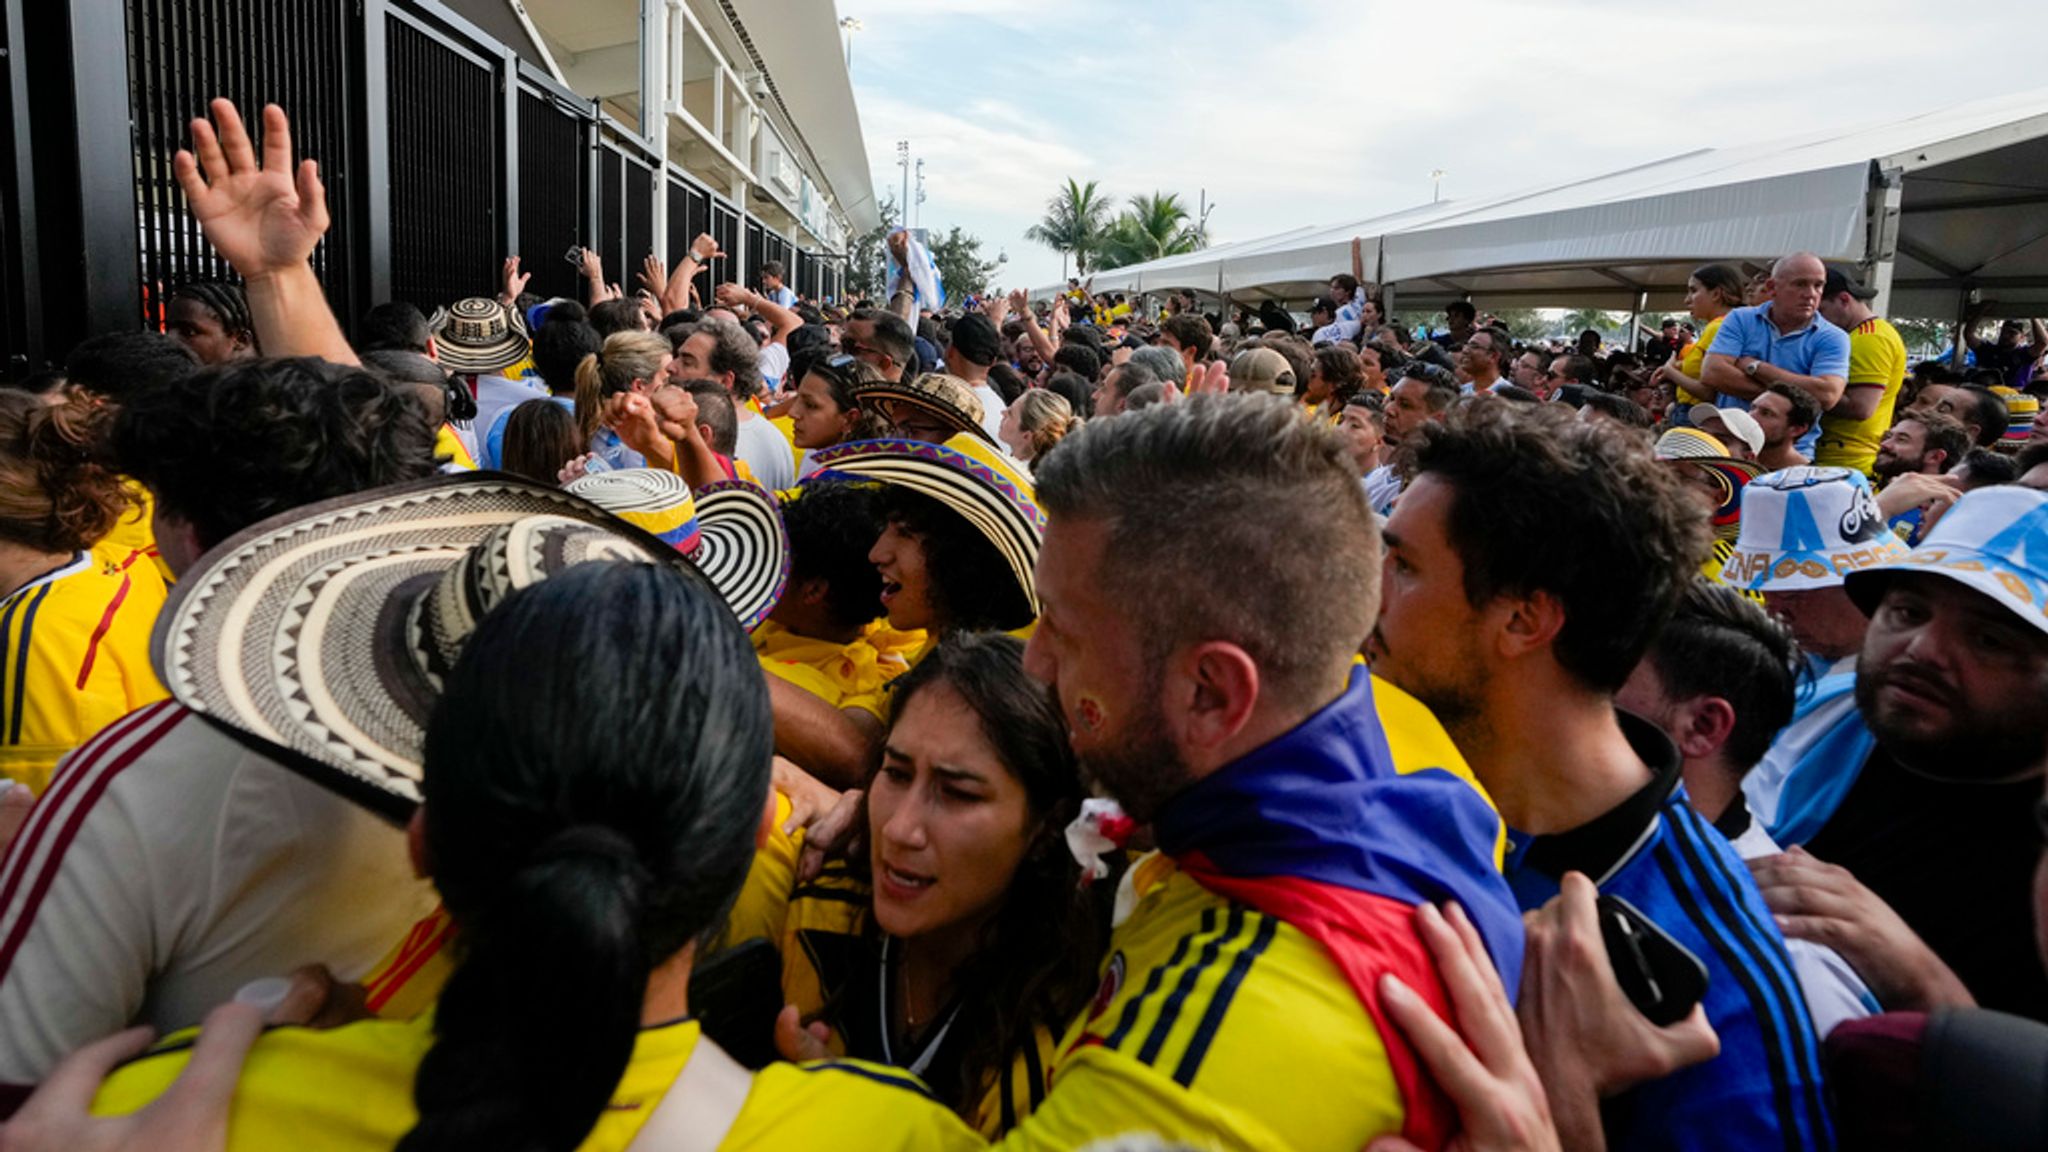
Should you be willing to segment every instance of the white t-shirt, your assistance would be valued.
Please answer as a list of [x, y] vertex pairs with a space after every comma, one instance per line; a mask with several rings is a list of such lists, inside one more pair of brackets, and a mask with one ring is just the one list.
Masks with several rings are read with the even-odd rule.
[[131, 712], [65, 758], [0, 868], [0, 1083], [38, 1083], [59, 1059], [82, 1045], [139, 1022], [164, 1033], [193, 1025], [251, 980], [284, 976], [306, 964], [325, 963], [343, 982], [361, 979], [437, 902], [431, 884], [414, 876], [404, 830], [281, 765], [172, 701]]
[[1369, 502], [1374, 512], [1382, 516], [1390, 514], [1392, 507], [1402, 488], [1402, 479], [1392, 464], [1380, 466], [1365, 474], [1363, 482]]
[[[475, 377], [477, 412], [471, 423], [481, 439], [493, 428], [500, 415], [528, 400], [549, 397], [550, 393], [545, 384], [537, 377], [526, 380], [518, 380], [493, 375]], [[478, 450], [480, 445], [472, 443], [470, 447], [473, 457], [482, 462], [488, 454]], [[495, 458], [487, 467], [498, 467]]]
[[985, 382], [970, 385], [971, 391], [980, 399], [983, 409], [982, 426], [992, 441], [1001, 444], [999, 431], [1008, 407], [999, 392]]
[[778, 343], [772, 343], [761, 347], [758, 356], [758, 365], [763, 381], [770, 390], [778, 390], [784, 375], [788, 372], [790, 365], [790, 356], [785, 345]]
[[789, 442], [770, 420], [746, 408], [739, 417], [735, 456], [747, 464], [757, 482], [771, 493], [794, 487], [796, 483], [795, 460]]

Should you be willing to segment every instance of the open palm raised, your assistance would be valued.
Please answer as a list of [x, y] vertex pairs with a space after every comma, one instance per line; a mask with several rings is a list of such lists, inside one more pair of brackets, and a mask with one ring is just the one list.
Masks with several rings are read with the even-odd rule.
[[283, 269], [305, 265], [330, 223], [324, 190], [315, 160], [305, 159], [293, 170], [291, 133], [285, 113], [275, 104], [263, 108], [264, 142], [260, 166], [242, 119], [232, 101], [217, 98], [209, 105], [219, 130], [203, 118], [191, 122], [194, 151], [179, 150], [174, 161], [175, 174], [208, 241], [246, 280], [255, 281]]

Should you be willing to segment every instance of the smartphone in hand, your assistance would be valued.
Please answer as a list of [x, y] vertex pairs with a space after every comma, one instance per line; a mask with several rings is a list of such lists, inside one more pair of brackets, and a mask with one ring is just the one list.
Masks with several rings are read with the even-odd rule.
[[1602, 893], [1596, 903], [1605, 948], [1621, 988], [1634, 1006], [1652, 1023], [1662, 1027], [1682, 1021], [1703, 998], [1707, 983], [1707, 970], [1697, 956], [1620, 897]]

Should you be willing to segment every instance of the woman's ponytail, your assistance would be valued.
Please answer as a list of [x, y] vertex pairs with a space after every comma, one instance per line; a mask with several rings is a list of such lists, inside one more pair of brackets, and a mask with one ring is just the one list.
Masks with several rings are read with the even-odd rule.
[[[546, 840], [489, 909], [462, 924], [462, 960], [440, 997], [435, 1020], [436, 1042], [419, 1067], [414, 1090], [419, 1122], [398, 1145], [401, 1152], [485, 1148], [568, 1151], [584, 1141], [613, 1093], [630, 1059], [640, 1021], [649, 967], [641, 927], [649, 876], [630, 840], [609, 826], [586, 824], [566, 828]], [[524, 1003], [529, 1011], [506, 1010]]]

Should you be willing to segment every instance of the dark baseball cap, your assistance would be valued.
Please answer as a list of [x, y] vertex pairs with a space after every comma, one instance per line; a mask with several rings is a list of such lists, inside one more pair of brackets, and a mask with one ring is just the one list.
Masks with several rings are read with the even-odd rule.
[[1000, 335], [988, 317], [980, 313], [968, 313], [951, 324], [950, 345], [970, 363], [985, 367], [993, 364], [1004, 355]]
[[1844, 292], [1859, 300], [1868, 300], [1875, 297], [1876, 292], [1862, 284], [1852, 273], [1830, 264], [1826, 269], [1826, 276], [1823, 292], [1823, 298], [1832, 298]]

